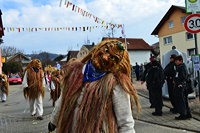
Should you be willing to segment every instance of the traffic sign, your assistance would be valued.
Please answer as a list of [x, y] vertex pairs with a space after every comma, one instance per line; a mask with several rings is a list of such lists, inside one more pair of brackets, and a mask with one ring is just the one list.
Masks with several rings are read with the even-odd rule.
[[186, 6], [186, 12], [188, 13], [192, 13], [199, 12], [200, 10], [200, 0], [185, 0]]
[[184, 26], [187, 31], [191, 33], [196, 33], [200, 32], [200, 14], [192, 14], [190, 15], [186, 18], [184, 22]]

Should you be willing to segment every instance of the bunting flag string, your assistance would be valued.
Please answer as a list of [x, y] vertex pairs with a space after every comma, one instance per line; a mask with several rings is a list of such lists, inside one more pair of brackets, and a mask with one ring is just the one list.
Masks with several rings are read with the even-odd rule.
[[93, 19], [96, 23], [104, 25], [108, 25], [112, 27], [113, 28], [117, 27], [118, 28], [122, 27], [122, 24], [115, 24], [109, 23], [105, 23], [105, 21], [101, 19], [98, 17], [97, 17], [91, 13], [88, 12], [79, 7], [72, 3], [66, 0], [65, 0], [64, 4], [66, 8], [71, 8], [72, 10], [73, 11], [78, 13], [82, 15], [83, 16], [88, 17]]
[[[75, 27], [41, 27], [43, 28], [39, 27], [4, 27], [3, 30], [7, 32], [26, 32], [24, 31], [29, 32], [45, 31], [87, 31], [91, 32], [94, 29], [103, 28], [107, 29], [110, 27], [107, 25], [102, 26], [104, 25], [100, 26], [91, 26]], [[117, 27], [120, 28], [120, 26]]]

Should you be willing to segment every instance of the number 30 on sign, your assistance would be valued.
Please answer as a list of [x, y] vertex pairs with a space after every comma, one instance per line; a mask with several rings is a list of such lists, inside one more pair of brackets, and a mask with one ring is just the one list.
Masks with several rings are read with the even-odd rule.
[[200, 14], [192, 14], [190, 15], [186, 18], [184, 22], [184, 26], [187, 31], [191, 33], [196, 33], [200, 32]]

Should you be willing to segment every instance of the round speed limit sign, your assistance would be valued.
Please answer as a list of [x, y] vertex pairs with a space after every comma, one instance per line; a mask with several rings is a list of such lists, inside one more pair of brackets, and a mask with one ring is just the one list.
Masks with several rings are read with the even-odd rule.
[[194, 14], [190, 15], [186, 18], [184, 22], [184, 26], [187, 31], [192, 33], [196, 33], [200, 32], [200, 14]]

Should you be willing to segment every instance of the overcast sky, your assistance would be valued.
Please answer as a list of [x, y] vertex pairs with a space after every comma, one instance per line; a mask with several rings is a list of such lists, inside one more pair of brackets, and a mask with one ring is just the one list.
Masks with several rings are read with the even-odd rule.
[[[26, 54], [30, 54], [33, 51], [43, 51], [60, 54], [66, 54], [68, 50], [79, 50], [83, 44], [90, 40], [91, 44], [93, 42], [97, 43], [101, 41], [102, 37], [106, 36], [109, 31], [105, 28], [101, 28], [102, 24], [95, 23], [93, 18], [86, 17], [77, 12], [72, 11], [72, 8], [66, 8], [64, 4], [65, 4], [65, 0], [62, 0], [61, 8], [59, 5], [61, 0], [0, 0], [0, 8], [2, 12], [3, 24], [6, 29], [12, 27], [19, 28], [17, 27], [26, 28], [41, 27], [45, 28], [52, 27], [75, 27], [100, 26], [99, 28], [95, 28], [90, 31], [69, 31], [65, 30], [55, 31], [48, 31], [40, 30], [31, 32], [27, 31], [22, 31], [18, 32], [18, 30], [13, 31], [5, 30], [4, 32], [5, 36], [3, 38], [4, 42], [3, 46], [13, 46], [24, 51]], [[185, 6], [185, 0], [71, 0], [69, 1], [82, 9], [91, 13], [102, 20], [109, 23], [110, 22], [114, 24], [124, 24], [126, 37], [129, 38], [142, 38], [150, 45], [158, 42], [158, 38], [151, 35], [152, 32], [164, 15], [172, 5]], [[121, 32], [121, 28], [116, 28], [114, 36], [118, 37], [122, 36]]]

